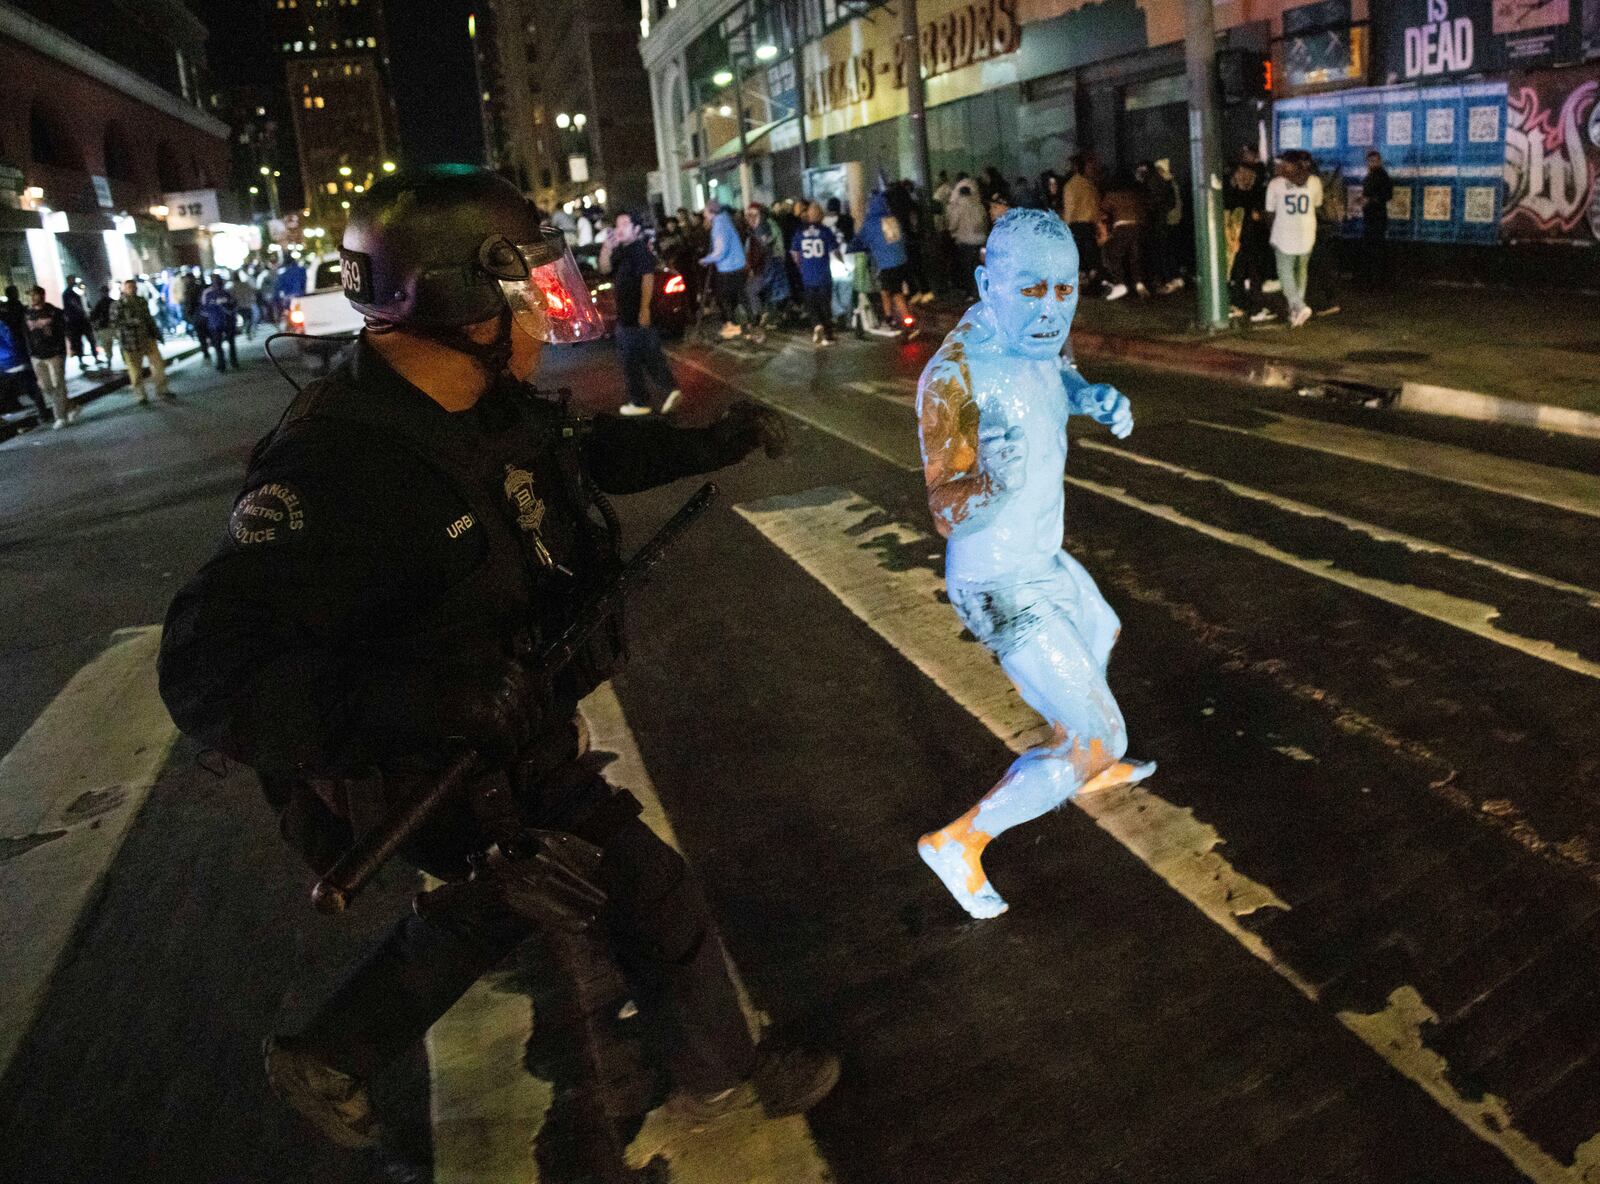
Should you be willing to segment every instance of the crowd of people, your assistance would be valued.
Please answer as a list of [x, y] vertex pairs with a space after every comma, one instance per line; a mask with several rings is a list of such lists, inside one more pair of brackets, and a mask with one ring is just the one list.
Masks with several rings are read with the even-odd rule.
[[75, 361], [78, 375], [110, 374], [118, 357], [139, 405], [150, 404], [146, 375], [158, 399], [173, 401], [161, 345], [173, 336], [188, 335], [196, 342], [206, 363], [221, 372], [238, 367], [237, 338], [240, 332], [252, 340], [258, 326], [279, 326], [291, 300], [306, 293], [307, 270], [292, 256], [279, 263], [253, 263], [241, 269], [217, 269], [207, 275], [197, 266], [164, 269], [157, 274], [101, 284], [92, 294], [80, 276], [68, 275], [59, 308], [47, 300], [44, 288], [32, 286], [25, 302], [17, 286], [8, 286], [0, 306], [0, 413], [19, 407], [24, 397], [32, 402], [40, 424], [65, 429], [79, 418], [68, 394], [68, 361]]

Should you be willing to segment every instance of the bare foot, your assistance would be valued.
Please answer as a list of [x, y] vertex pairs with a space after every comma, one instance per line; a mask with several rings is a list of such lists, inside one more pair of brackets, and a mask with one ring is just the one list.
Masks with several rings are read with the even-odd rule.
[[1120, 786], [1136, 784], [1151, 775], [1158, 768], [1155, 761], [1123, 761], [1114, 764], [1088, 780], [1077, 792], [1076, 796], [1103, 791]]
[[959, 904], [974, 918], [983, 919], [995, 917], [1006, 911], [1008, 906], [989, 882], [981, 864], [981, 855], [990, 838], [988, 834], [972, 829], [969, 815], [943, 829], [924, 836], [918, 842], [918, 853]]

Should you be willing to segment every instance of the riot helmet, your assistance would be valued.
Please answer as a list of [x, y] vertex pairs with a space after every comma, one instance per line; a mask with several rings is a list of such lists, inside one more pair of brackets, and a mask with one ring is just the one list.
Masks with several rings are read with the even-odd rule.
[[[499, 368], [509, 356], [512, 323], [536, 339], [554, 343], [576, 342], [602, 336], [604, 325], [560, 231], [539, 224], [533, 205], [508, 181], [482, 168], [465, 165], [440, 165], [397, 173], [378, 180], [354, 203], [340, 249], [343, 292], [374, 331], [403, 326]], [[493, 344], [473, 341], [464, 327], [497, 317], [502, 324]]]

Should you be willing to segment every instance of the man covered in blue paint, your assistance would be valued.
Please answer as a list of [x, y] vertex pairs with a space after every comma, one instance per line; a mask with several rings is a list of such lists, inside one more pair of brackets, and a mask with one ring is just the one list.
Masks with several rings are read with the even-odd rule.
[[1063, 355], [1077, 301], [1078, 252], [1067, 226], [1052, 212], [1017, 208], [998, 220], [987, 240], [985, 263], [974, 272], [979, 298], [929, 361], [918, 386], [919, 431], [930, 510], [947, 544], [947, 595], [965, 627], [995, 654], [1022, 696], [1054, 729], [1048, 742], [1021, 755], [993, 788], [968, 813], [919, 840], [918, 852], [964, 909], [977, 919], [997, 916], [1008, 908], [981, 867], [982, 851], [994, 837], [1081, 794], [1143, 780], [1156, 765], [1126, 760], [1126, 724], [1106, 682], [1106, 667], [1121, 624], [1085, 569], [1062, 548], [1068, 415], [1089, 415], [1122, 439], [1133, 431], [1129, 400], [1110, 385], [1089, 383]]

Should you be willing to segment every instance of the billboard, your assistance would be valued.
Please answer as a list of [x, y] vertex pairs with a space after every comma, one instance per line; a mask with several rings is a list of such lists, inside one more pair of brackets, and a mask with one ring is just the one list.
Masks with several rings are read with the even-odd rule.
[[1373, 4], [1375, 80], [1388, 83], [1426, 82], [1467, 75], [1577, 61], [1581, 56], [1582, 7], [1593, 0], [1386, 0]]
[[1276, 150], [1307, 149], [1317, 160], [1326, 185], [1344, 185], [1347, 215], [1344, 234], [1358, 235], [1366, 153], [1377, 150], [1396, 187], [1390, 206], [1389, 237], [1397, 239], [1488, 244], [1498, 241], [1504, 168], [1507, 88], [1501, 81], [1457, 85], [1368, 88], [1278, 101], [1274, 109]]
[[1504, 170], [1505, 200], [1501, 229], [1508, 240], [1596, 244], [1600, 239], [1600, 67], [1600, 63], [1584, 67], [1513, 74], [1508, 83]]

